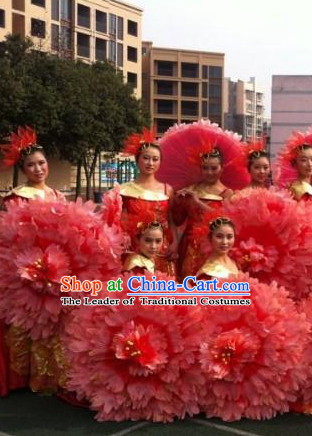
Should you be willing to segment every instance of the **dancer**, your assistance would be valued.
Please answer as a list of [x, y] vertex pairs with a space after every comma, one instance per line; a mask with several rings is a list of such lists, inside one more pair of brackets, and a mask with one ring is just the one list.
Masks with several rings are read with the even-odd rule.
[[293, 132], [292, 136], [287, 140], [285, 148], [280, 152], [275, 165], [276, 180], [279, 186], [286, 187], [297, 201], [301, 200], [308, 201], [312, 200], [312, 187], [311, 183], [312, 171], [312, 129], [311, 126], [305, 134], [297, 131]]
[[271, 172], [269, 154], [265, 150], [262, 141], [258, 141], [244, 145], [243, 148], [245, 153], [246, 159], [246, 165], [248, 169], [250, 176], [250, 182], [247, 188], [260, 188], [267, 189], [270, 185], [270, 176]]
[[155, 221], [147, 223], [138, 223], [136, 241], [137, 248], [136, 252], [129, 254], [124, 263], [123, 267], [123, 271], [130, 271], [136, 274], [140, 273], [143, 274], [147, 271], [153, 274], [155, 273], [155, 260], [160, 252], [162, 247], [163, 242], [164, 230], [160, 222]]
[[[123, 202], [123, 219], [130, 220], [139, 215], [142, 209], [149, 211], [151, 216], [151, 221], [159, 221], [164, 223], [164, 242], [162, 247], [161, 256], [157, 257], [156, 262], [156, 269], [174, 277], [175, 273], [175, 260], [177, 256], [178, 239], [175, 226], [171, 218], [171, 206], [173, 195], [173, 191], [170, 185], [159, 182], [156, 175], [161, 163], [161, 150], [159, 145], [155, 138], [154, 132], [144, 129], [142, 134], [132, 134], [126, 141], [124, 153], [134, 155], [140, 171], [140, 173], [136, 180], [121, 185], [120, 192]], [[129, 235], [134, 242], [136, 236], [135, 232]]]
[[209, 237], [212, 249], [211, 254], [199, 270], [196, 275], [199, 279], [220, 278], [227, 278], [232, 275], [233, 276], [237, 275], [238, 271], [236, 264], [229, 256], [230, 251], [234, 245], [235, 239], [235, 228], [233, 223], [228, 217], [218, 217], [209, 223]]
[[185, 229], [179, 248], [179, 274], [180, 280], [197, 272], [202, 262], [202, 254], [196, 240], [192, 237], [193, 229], [199, 225], [204, 224], [204, 215], [216, 209], [220, 209], [224, 200], [231, 197], [234, 189], [239, 189], [247, 185], [249, 179], [247, 171], [243, 164], [243, 150], [237, 137], [207, 122], [198, 122], [187, 126], [183, 125], [172, 128], [164, 136], [161, 141], [164, 159], [159, 175], [161, 180], [175, 183], [174, 187], [177, 191], [175, 198], [173, 213], [175, 224]]
[[[37, 136], [35, 131], [28, 127], [24, 128], [20, 127], [17, 134], [11, 133], [10, 145], [5, 145], [1, 147], [3, 158], [1, 162], [2, 169], [8, 169], [17, 164], [25, 175], [26, 179], [26, 183], [14, 189], [3, 198], [1, 208], [5, 210], [10, 201], [19, 204], [19, 201], [27, 201], [33, 199], [40, 198], [47, 201], [52, 200], [63, 200], [64, 196], [58, 191], [47, 186], [46, 182], [49, 172], [48, 163], [43, 149], [37, 142]], [[23, 329], [12, 326], [5, 326], [4, 321], [0, 319], [0, 396], [7, 395], [10, 390], [26, 387], [29, 383], [30, 359], [32, 360], [32, 369], [31, 384], [35, 389], [43, 384], [41, 371], [44, 371], [44, 363], [48, 362], [49, 358], [47, 349], [50, 347], [43, 347], [38, 343], [30, 341], [27, 334]]]

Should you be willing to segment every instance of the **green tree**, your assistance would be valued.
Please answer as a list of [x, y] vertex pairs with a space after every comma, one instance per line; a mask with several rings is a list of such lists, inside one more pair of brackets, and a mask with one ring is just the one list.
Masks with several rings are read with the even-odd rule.
[[0, 138], [5, 139], [11, 131], [15, 131], [19, 125], [31, 125], [39, 132], [39, 139], [48, 154], [55, 154], [77, 166], [77, 190], [79, 194], [79, 176], [81, 168], [84, 168], [87, 182], [87, 198], [91, 197], [91, 183], [101, 151], [119, 151], [125, 137], [130, 133], [141, 129], [149, 121], [140, 101], [135, 98], [129, 85], [124, 83], [121, 72], [116, 72], [114, 67], [108, 63], [98, 63], [90, 65], [80, 62], [53, 57], [48, 54], [34, 50], [30, 40], [23, 40], [15, 36], [9, 36], [0, 46], [0, 93], [1, 97], [0, 114]]

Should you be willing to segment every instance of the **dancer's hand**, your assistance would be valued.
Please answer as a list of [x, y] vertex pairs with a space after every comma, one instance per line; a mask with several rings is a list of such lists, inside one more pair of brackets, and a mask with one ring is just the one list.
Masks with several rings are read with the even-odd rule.
[[172, 242], [168, 247], [165, 253], [165, 257], [169, 260], [174, 260], [178, 259], [179, 255], [178, 254], [178, 242]]

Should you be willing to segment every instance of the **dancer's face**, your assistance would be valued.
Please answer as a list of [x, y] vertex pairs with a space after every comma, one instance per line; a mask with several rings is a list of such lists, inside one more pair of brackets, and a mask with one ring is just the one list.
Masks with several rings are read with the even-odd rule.
[[267, 183], [270, 172], [270, 165], [269, 161], [267, 157], [259, 157], [261, 158], [253, 159], [249, 169], [252, 181], [260, 185], [264, 185]]
[[308, 149], [300, 151], [295, 161], [295, 167], [297, 168], [298, 174], [300, 177], [304, 177], [304, 178], [312, 176], [312, 148], [308, 148]]
[[160, 251], [162, 247], [163, 241], [163, 231], [160, 229], [148, 229], [138, 237], [138, 244], [139, 252], [145, 256], [149, 258], [154, 258]]
[[27, 179], [27, 181], [33, 184], [38, 184], [43, 182], [47, 179], [49, 171], [48, 168], [48, 163], [44, 155], [39, 151], [37, 151], [25, 157], [22, 169]]
[[222, 166], [220, 160], [216, 157], [211, 157], [203, 164], [202, 169], [203, 180], [207, 183], [210, 184], [214, 184], [220, 179], [222, 171]]
[[219, 226], [212, 232], [211, 237], [211, 243], [214, 254], [223, 255], [228, 254], [234, 244], [235, 240], [235, 235], [234, 230], [231, 226], [227, 224], [222, 224], [224, 225]]
[[160, 150], [156, 147], [150, 147], [141, 152], [138, 158], [137, 163], [141, 174], [152, 174], [156, 173], [159, 168], [161, 159]]

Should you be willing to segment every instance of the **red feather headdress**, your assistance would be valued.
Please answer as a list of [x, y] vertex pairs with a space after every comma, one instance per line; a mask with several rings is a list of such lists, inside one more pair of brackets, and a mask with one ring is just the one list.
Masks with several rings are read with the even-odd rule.
[[192, 124], [184, 124], [176, 125], [168, 130], [160, 140], [162, 155], [162, 162], [156, 177], [162, 182], [167, 183], [177, 190], [202, 181], [201, 165], [206, 158], [221, 156], [223, 164], [223, 171], [221, 177], [221, 181], [228, 187], [232, 189], [241, 189], [247, 185], [249, 179], [247, 170], [244, 166], [243, 157], [243, 153], [239, 139], [239, 137], [231, 132], [223, 131], [219, 126], [203, 120]]
[[281, 187], [286, 187], [295, 180], [296, 180], [298, 175], [296, 168], [294, 168], [292, 164], [298, 155], [300, 151], [300, 146], [307, 145], [312, 146], [312, 125], [305, 134], [299, 131], [294, 131], [292, 135], [289, 137], [283, 150], [279, 153], [274, 166], [274, 178], [277, 184]]
[[153, 146], [160, 147], [156, 138], [156, 128], [151, 129], [151, 130], [144, 127], [141, 133], [134, 133], [129, 136], [125, 141], [123, 152], [125, 154], [129, 154], [133, 155], [137, 157], [143, 148], [147, 148]]
[[10, 136], [10, 144], [0, 146], [3, 157], [1, 162], [1, 166], [4, 170], [13, 166], [18, 162], [21, 157], [23, 152], [27, 151], [27, 149], [31, 149], [31, 147], [35, 145], [39, 148], [40, 146], [37, 145], [37, 135], [35, 131], [31, 127], [26, 126], [25, 128], [19, 127], [17, 133], [12, 133]]

